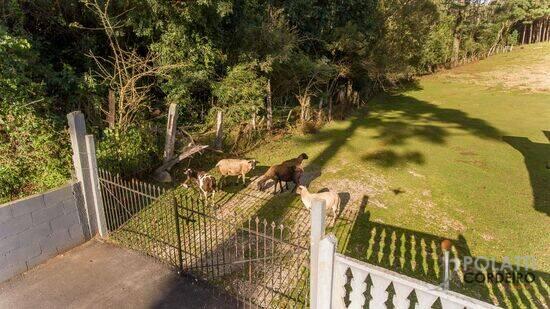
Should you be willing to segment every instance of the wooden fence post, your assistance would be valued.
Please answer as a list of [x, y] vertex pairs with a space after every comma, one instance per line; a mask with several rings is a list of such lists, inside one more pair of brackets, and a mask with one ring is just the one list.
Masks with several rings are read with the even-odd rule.
[[72, 149], [73, 153], [73, 163], [77, 179], [81, 185], [84, 208], [79, 214], [83, 227], [85, 239], [91, 239], [97, 229], [94, 220], [89, 219], [95, 217], [89, 165], [87, 155], [85, 136], [86, 132], [85, 119], [83, 113], [79, 111], [75, 111], [68, 114], [67, 116]]
[[215, 148], [221, 150], [223, 145], [223, 114], [222, 110], [217, 112], [217, 116], [216, 131]]
[[163, 163], [166, 163], [171, 160], [174, 154], [174, 148], [176, 136], [177, 127], [178, 109], [178, 105], [174, 103], [170, 104], [168, 116], [167, 121], [166, 133], [165, 146], [164, 152]]
[[270, 79], [268, 79], [267, 88], [266, 108], [267, 116], [267, 131], [271, 131], [273, 123], [273, 119], [272, 101], [271, 88], [271, 84]]
[[93, 201], [94, 208], [96, 216], [95, 220], [97, 225], [98, 231], [101, 237], [107, 237], [108, 232], [102, 198], [98, 174], [98, 173], [95, 144], [93, 135], [86, 135], [86, 141], [87, 151], [89, 170]]
[[329, 234], [320, 241], [319, 247], [318, 264], [317, 268], [318, 282], [316, 296], [317, 294], [316, 307], [314, 308], [325, 309], [330, 309], [332, 302], [333, 278], [334, 260], [337, 243], [336, 237], [333, 234]]
[[310, 256], [310, 308], [318, 308], [317, 304], [319, 290], [318, 281], [318, 277], [319, 271], [318, 267], [319, 253], [319, 244], [325, 233], [325, 223], [326, 209], [325, 201], [319, 200], [314, 200], [312, 205], [311, 212]]

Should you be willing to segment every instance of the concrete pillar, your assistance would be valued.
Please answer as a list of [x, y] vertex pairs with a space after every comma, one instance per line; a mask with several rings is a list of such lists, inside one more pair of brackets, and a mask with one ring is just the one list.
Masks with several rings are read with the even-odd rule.
[[101, 237], [107, 237], [108, 233], [103, 204], [98, 174], [95, 144], [93, 135], [86, 135], [86, 141], [88, 161], [89, 168], [94, 210], [96, 215], [95, 220], [98, 231]]
[[310, 255], [310, 308], [317, 308], [318, 291], [318, 274], [319, 244], [325, 233], [325, 225], [326, 209], [325, 201], [319, 200], [314, 200], [312, 205], [311, 212]]
[[80, 183], [82, 191], [82, 197], [85, 210], [80, 212], [80, 218], [83, 225], [84, 235], [86, 239], [90, 239], [94, 234], [97, 229], [97, 227], [94, 221], [89, 219], [95, 217], [95, 213], [94, 209], [91, 183], [85, 138], [86, 132], [85, 121], [83, 113], [78, 110], [67, 115], [73, 155], [73, 162], [76, 178]]
[[166, 163], [172, 159], [174, 154], [174, 148], [176, 137], [177, 126], [178, 110], [178, 105], [174, 103], [170, 104], [168, 116], [167, 121], [166, 134], [164, 154], [163, 163]]
[[325, 236], [320, 242], [319, 247], [318, 264], [317, 269], [318, 273], [317, 286], [317, 292], [316, 308], [321, 309], [330, 309], [332, 301], [333, 279], [334, 260], [337, 243], [336, 237], [332, 234]]

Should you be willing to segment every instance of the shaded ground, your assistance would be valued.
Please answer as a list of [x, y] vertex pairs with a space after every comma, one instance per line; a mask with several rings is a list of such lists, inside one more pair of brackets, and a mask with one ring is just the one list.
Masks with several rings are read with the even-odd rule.
[[217, 293], [213, 290], [191, 280], [178, 277], [174, 271], [153, 259], [129, 250], [92, 240], [22, 275], [0, 284], [0, 308], [236, 308], [232, 299]]

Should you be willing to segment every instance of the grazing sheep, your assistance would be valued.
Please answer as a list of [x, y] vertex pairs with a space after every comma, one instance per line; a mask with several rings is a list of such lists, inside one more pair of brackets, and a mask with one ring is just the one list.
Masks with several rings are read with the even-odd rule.
[[256, 160], [232, 159], [221, 159], [216, 165], [221, 173], [221, 177], [219, 183], [221, 188], [226, 176], [237, 176], [237, 182], [240, 176], [243, 180], [243, 184], [246, 184], [246, 174], [252, 170], [255, 169], [257, 162]]
[[298, 157], [291, 159], [285, 161], [281, 163], [281, 165], [288, 166], [301, 166], [303, 161], [303, 160], [308, 159], [308, 157], [306, 153], [303, 153], [298, 156]]
[[303, 168], [297, 166], [272, 165], [265, 174], [261, 176], [260, 180], [258, 182], [258, 189], [263, 192], [265, 183], [269, 180], [274, 180], [275, 184], [273, 194], [276, 194], [277, 190], [277, 185], [279, 185], [281, 192], [283, 191], [282, 180], [286, 182], [285, 186], [288, 191], [288, 182], [294, 182], [296, 186], [292, 189], [293, 193], [300, 184], [300, 179], [303, 173]]
[[207, 206], [208, 206], [208, 200], [210, 196], [214, 204], [214, 198], [216, 190], [216, 181], [215, 177], [203, 171], [196, 171], [192, 169], [188, 169], [184, 172], [187, 178], [182, 185], [184, 188], [188, 188], [189, 186], [187, 183], [190, 179], [197, 184], [200, 191], [203, 195]]
[[303, 203], [306, 209], [311, 210], [312, 204], [314, 199], [323, 200], [325, 201], [327, 209], [331, 209], [333, 217], [332, 223], [334, 223], [338, 214], [340, 206], [340, 199], [338, 193], [332, 191], [315, 193], [310, 193], [305, 186], [299, 186], [297, 193], [300, 194]]

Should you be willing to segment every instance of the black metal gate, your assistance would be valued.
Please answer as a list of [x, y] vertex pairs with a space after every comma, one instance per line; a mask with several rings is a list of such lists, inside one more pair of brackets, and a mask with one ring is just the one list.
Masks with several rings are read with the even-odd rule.
[[[309, 280], [309, 251], [303, 238], [296, 239], [291, 230], [283, 225], [256, 217], [246, 216], [235, 212], [229, 207], [214, 207], [205, 205], [194, 191], [178, 192], [167, 192], [156, 186], [133, 180], [127, 182], [100, 169], [99, 177], [110, 240], [120, 245], [144, 252], [178, 269], [181, 273], [207, 282], [222, 289], [240, 300], [242, 305], [246, 307], [279, 308], [303, 308], [308, 306]], [[248, 196], [243, 202], [249, 201]]]
[[277, 224], [257, 217], [244, 219], [233, 213], [226, 212], [206, 206], [199, 200], [193, 197], [185, 196], [180, 200], [175, 197], [175, 213], [180, 237], [178, 241], [180, 248], [179, 267], [182, 272], [207, 281], [221, 287], [241, 300], [244, 304], [267, 308], [301, 308], [307, 306], [309, 263], [309, 249], [286, 239], [292, 234], [281, 224]]

